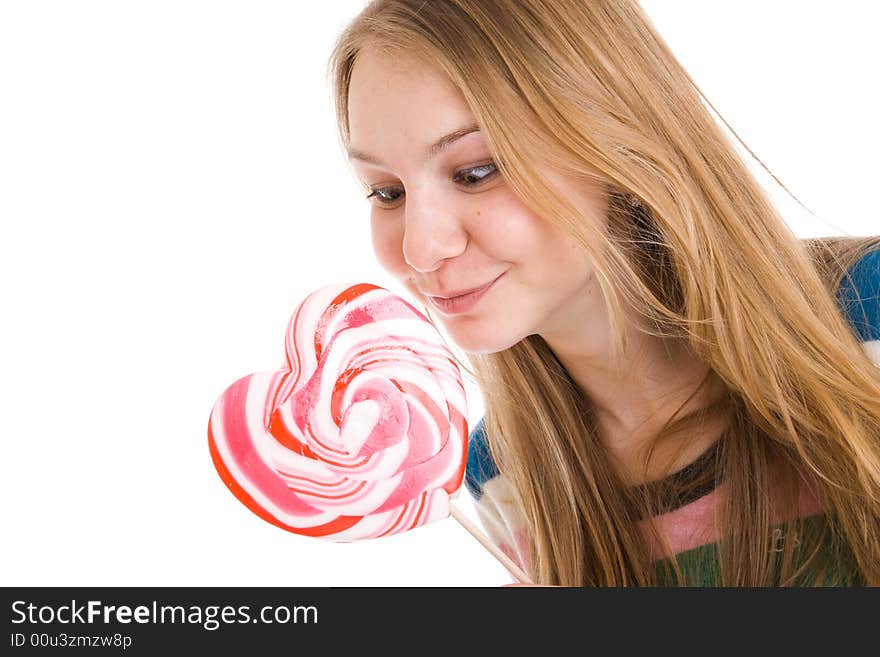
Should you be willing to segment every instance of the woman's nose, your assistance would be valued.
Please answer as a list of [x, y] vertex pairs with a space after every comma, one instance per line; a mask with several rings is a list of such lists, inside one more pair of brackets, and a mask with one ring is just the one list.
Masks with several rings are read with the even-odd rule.
[[432, 204], [428, 202], [415, 203], [408, 197], [405, 212], [405, 222], [403, 244], [404, 259], [410, 267], [421, 272], [433, 271], [439, 267], [443, 260], [456, 257], [465, 250], [468, 240], [465, 228], [452, 210], [444, 208], [436, 203]]

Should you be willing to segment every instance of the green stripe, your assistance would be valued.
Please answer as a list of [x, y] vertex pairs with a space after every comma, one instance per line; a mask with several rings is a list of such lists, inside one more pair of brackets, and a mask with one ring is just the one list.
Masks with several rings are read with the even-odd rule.
[[[841, 554], [835, 550], [830, 528], [822, 540], [821, 550], [814, 567], [799, 577], [796, 586], [862, 586], [863, 582], [857, 571], [850, 552], [846, 550]], [[676, 555], [684, 580], [683, 586], [710, 587], [721, 587], [721, 576], [719, 560], [719, 543], [715, 542], [681, 552]], [[798, 537], [801, 542], [795, 553], [806, 556], [812, 549], [828, 522], [828, 518], [824, 513], [802, 518]], [[667, 566], [671, 567], [672, 560], [667, 558], [655, 561], [658, 583], [662, 586], [679, 586], [674, 570], [666, 571]], [[777, 563], [770, 585], [779, 585], [778, 564]], [[781, 531], [785, 528], [782, 523], [773, 527]]]

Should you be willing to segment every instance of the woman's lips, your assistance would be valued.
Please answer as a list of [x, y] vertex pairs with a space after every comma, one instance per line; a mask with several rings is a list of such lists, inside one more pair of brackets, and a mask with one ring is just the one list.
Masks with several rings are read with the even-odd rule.
[[445, 314], [459, 314], [467, 312], [473, 308], [495, 285], [506, 273], [506, 272], [491, 282], [469, 293], [446, 299], [438, 297], [428, 296], [429, 299], [436, 308]]

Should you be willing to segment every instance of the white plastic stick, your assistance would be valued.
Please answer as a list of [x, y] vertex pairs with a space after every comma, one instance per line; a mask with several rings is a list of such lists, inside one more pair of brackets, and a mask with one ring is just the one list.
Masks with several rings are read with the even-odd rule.
[[532, 584], [527, 574], [509, 557], [488, 539], [468, 518], [451, 503], [449, 505], [450, 515], [484, 546], [491, 554], [497, 558], [520, 583], [527, 584]]

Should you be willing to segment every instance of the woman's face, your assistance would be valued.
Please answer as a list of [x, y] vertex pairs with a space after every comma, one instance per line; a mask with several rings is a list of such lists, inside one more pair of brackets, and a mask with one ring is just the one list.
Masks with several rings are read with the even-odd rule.
[[[370, 199], [373, 248], [381, 265], [442, 321], [451, 339], [467, 353], [490, 353], [506, 349], [530, 334], [554, 333], [561, 340], [572, 331], [583, 334], [582, 318], [589, 318], [599, 297], [592, 288], [592, 271], [583, 253], [560, 231], [531, 212], [508, 187], [494, 164], [486, 139], [476, 128], [474, 117], [460, 93], [441, 71], [414, 58], [391, 58], [372, 49], [361, 50], [354, 65], [349, 95], [350, 159], [359, 179], [375, 193]], [[604, 224], [606, 202], [599, 188], [548, 174], [548, 178], [590, 219]], [[498, 279], [474, 306], [451, 312], [440, 309], [428, 296], [446, 297], [487, 284]], [[460, 133], [443, 147], [431, 148], [440, 138], [459, 129], [473, 126], [473, 131]]]

